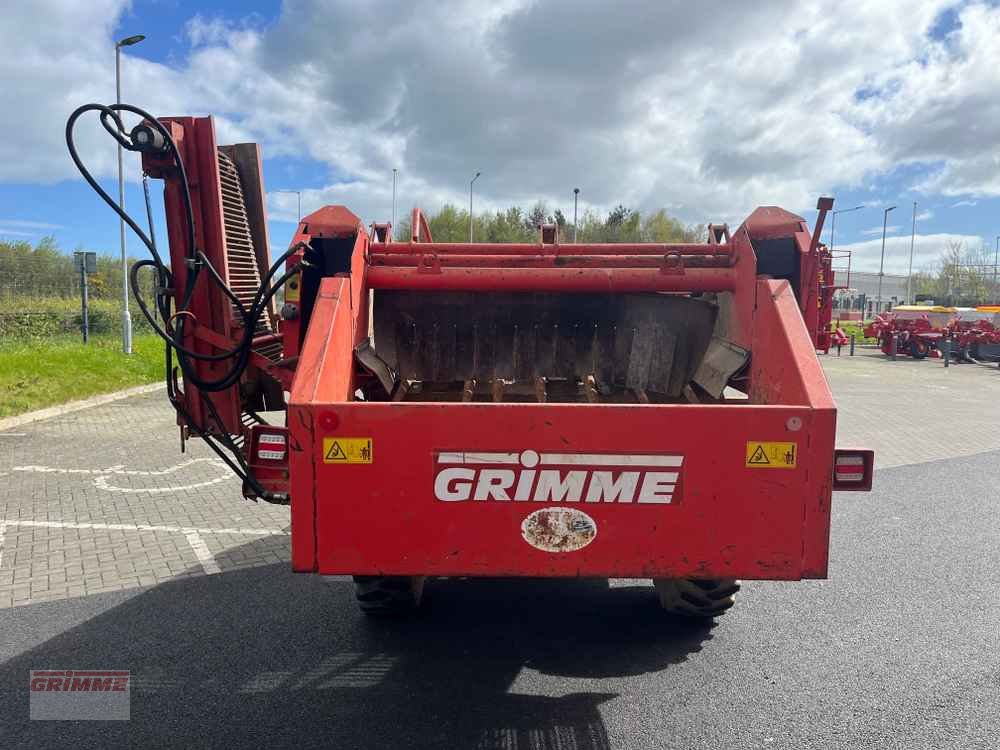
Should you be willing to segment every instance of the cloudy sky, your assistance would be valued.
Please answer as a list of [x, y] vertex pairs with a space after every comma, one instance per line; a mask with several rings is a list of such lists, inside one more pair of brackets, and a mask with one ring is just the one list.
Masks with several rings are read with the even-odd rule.
[[[65, 118], [79, 103], [114, 100], [114, 39], [139, 32], [149, 37], [123, 56], [123, 99], [159, 115], [214, 114], [222, 143], [253, 140], [263, 143], [273, 247], [286, 246], [296, 214], [295, 196], [278, 190], [301, 190], [304, 213], [326, 203], [344, 203], [368, 222], [391, 216], [391, 169], [399, 168], [398, 214], [417, 204], [432, 209], [446, 202], [467, 203], [469, 178], [480, 169], [476, 210], [542, 201], [571, 215], [573, 187], [580, 187], [583, 205], [602, 212], [619, 202], [642, 211], [662, 207], [685, 222], [740, 221], [755, 205], [778, 204], [813, 220], [817, 195], [834, 195], [839, 208], [866, 207], [838, 217], [836, 245], [855, 250], [855, 267], [878, 269], [883, 208], [892, 204], [886, 271], [906, 271], [914, 200], [917, 205], [916, 267], [929, 266], [951, 240], [992, 247], [1000, 226], [1000, 10], [996, 3], [931, 0], [711, 3], [623, 0], [449, 2], [405, 0], [215, 0], [12, 0], [0, 13], [0, 238], [33, 240], [53, 233], [64, 248], [117, 249], [117, 222], [79, 178], [65, 151]], [[95, 122], [80, 128], [81, 149], [98, 174], [114, 186], [115, 153], [112, 142]], [[138, 159], [128, 159], [129, 205], [141, 211]]]

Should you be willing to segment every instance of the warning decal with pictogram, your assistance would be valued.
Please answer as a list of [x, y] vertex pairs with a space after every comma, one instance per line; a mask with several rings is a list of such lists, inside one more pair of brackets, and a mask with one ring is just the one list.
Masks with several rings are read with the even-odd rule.
[[791, 442], [780, 442], [748, 441], [746, 445], [745, 468], [795, 468], [797, 463], [797, 443]]
[[323, 462], [329, 464], [371, 464], [373, 460], [373, 441], [371, 437], [358, 438], [354, 437], [348, 438], [340, 438], [324, 437], [323, 442]]

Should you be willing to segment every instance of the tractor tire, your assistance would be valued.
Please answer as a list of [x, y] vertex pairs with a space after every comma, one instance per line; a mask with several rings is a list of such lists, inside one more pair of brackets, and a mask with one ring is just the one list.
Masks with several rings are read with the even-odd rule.
[[923, 359], [927, 357], [930, 351], [930, 346], [928, 342], [916, 336], [912, 336], [908, 347], [910, 356], [914, 359]]
[[722, 615], [735, 604], [734, 598], [740, 587], [739, 581], [735, 579], [712, 579], [706, 580], [682, 578], [664, 578], [653, 580], [662, 607], [668, 613], [693, 619], [709, 619]]
[[424, 576], [354, 576], [355, 596], [361, 610], [365, 614], [375, 616], [398, 616], [414, 611], [420, 606], [425, 580]]

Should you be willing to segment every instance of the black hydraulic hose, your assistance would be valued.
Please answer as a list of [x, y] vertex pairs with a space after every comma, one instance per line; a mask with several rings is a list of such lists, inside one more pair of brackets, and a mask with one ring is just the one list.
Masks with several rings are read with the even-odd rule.
[[[181, 345], [187, 315], [176, 315], [177, 327], [171, 326], [169, 314], [164, 316], [164, 327], [160, 328], [152, 319], [147, 304], [142, 300], [135, 282], [137, 270], [132, 268], [133, 293], [141, 311], [156, 332], [178, 352], [178, 363], [187, 378], [200, 390], [215, 391], [224, 390], [237, 382], [247, 365], [257, 324], [268, 302], [296, 269], [292, 269], [269, 289], [269, 283], [284, 261], [301, 246], [292, 247], [276, 260], [262, 281], [249, 311], [243, 305], [202, 252], [195, 249], [195, 236], [193, 214], [188, 178], [179, 152], [168, 131], [148, 112], [127, 104], [104, 106], [96, 103], [79, 107], [69, 118], [66, 129], [67, 143], [71, 157], [85, 179], [104, 201], [129, 225], [153, 256], [153, 261], [140, 261], [141, 267], [154, 266], [162, 279], [172, 279], [154, 244], [138, 225], [97, 182], [82, 163], [73, 141], [73, 130], [79, 117], [90, 111], [100, 111], [102, 125], [124, 148], [134, 151], [141, 150], [127, 139], [118, 111], [128, 111], [140, 116], [158, 130], [179, 172], [186, 217], [188, 241], [186, 249], [189, 271], [182, 298], [177, 307], [177, 313], [187, 312], [202, 268], [207, 268], [212, 279], [239, 312], [244, 326], [243, 338], [231, 349], [217, 354], [198, 353]], [[200, 379], [193, 371], [187, 358], [205, 361], [235, 360], [229, 371], [215, 380]], [[113, 120], [117, 129], [111, 127], [108, 120]]]
[[[248, 310], [201, 250], [197, 249], [193, 206], [187, 173], [180, 153], [168, 130], [148, 112], [128, 104], [87, 104], [75, 109], [66, 123], [66, 141], [71, 158], [85, 180], [92, 188], [132, 230], [149, 251], [151, 258], [134, 264], [128, 273], [137, 305], [151, 327], [165, 342], [165, 363], [168, 398], [192, 430], [208, 442], [211, 448], [262, 498], [280, 502], [287, 498], [266, 491], [249, 473], [240, 450], [231, 439], [208, 393], [225, 390], [237, 383], [247, 367], [258, 322], [275, 294], [306, 261], [297, 264], [271, 283], [275, 276], [290, 256], [307, 245], [300, 243], [282, 254], [266, 273]], [[185, 264], [187, 268], [184, 290], [174, 290], [175, 314], [171, 317], [169, 300], [163, 290], [173, 286], [173, 274], [163, 261], [154, 240], [151, 214], [149, 237], [134, 220], [99, 184], [82, 162], [74, 143], [74, 130], [79, 118], [87, 112], [98, 112], [102, 127], [126, 150], [137, 152], [144, 150], [132, 141], [131, 133], [126, 132], [119, 112], [130, 112], [140, 117], [163, 138], [163, 152], [169, 154], [178, 172], [186, 222]], [[209, 278], [235, 307], [243, 322], [243, 335], [233, 348], [212, 355], [194, 351], [182, 345], [185, 325], [200, 273], [207, 268]], [[213, 435], [192, 420], [173, 387], [172, 350], [176, 351], [178, 364], [188, 384], [197, 390], [226, 444], [239, 463], [239, 468], [222, 452]], [[139, 290], [138, 273], [147, 266], [155, 269], [158, 284], [154, 302], [164, 322], [162, 328], [157, 324]], [[191, 360], [217, 362], [232, 360], [231, 368], [217, 379], [202, 379], [194, 370]]]

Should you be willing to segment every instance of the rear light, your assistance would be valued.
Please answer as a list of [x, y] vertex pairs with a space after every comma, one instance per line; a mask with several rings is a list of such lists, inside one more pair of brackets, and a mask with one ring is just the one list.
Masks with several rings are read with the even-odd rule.
[[267, 467], [276, 467], [287, 466], [288, 460], [288, 432], [285, 428], [268, 425], [253, 425], [250, 429], [248, 442], [249, 448], [248, 459], [252, 465]]
[[256, 454], [258, 458], [268, 460], [284, 460], [287, 450], [287, 441], [284, 434], [270, 433], [262, 433], [258, 437]]
[[[247, 470], [259, 486], [272, 493], [287, 495], [289, 490], [288, 472], [289, 458], [289, 442], [287, 429], [282, 427], [258, 424], [250, 426], [247, 438]], [[252, 483], [244, 482], [243, 492], [246, 497], [253, 498], [258, 496], [256, 487]]]
[[874, 463], [874, 452], [870, 450], [846, 450], [836, 449], [834, 459], [834, 474], [833, 489], [839, 491], [870, 491], [872, 486]]

